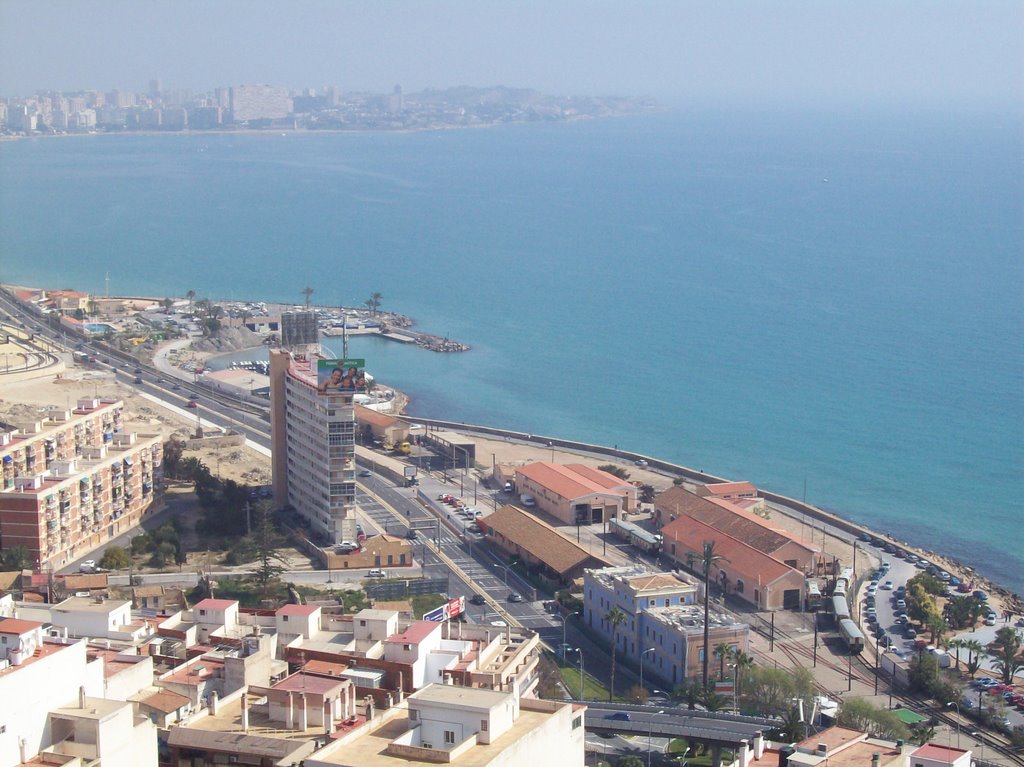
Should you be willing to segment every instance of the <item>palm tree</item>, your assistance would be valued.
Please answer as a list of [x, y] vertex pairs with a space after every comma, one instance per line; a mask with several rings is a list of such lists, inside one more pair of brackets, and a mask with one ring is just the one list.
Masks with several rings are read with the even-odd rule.
[[740, 696], [740, 686], [742, 682], [744, 673], [754, 665], [754, 657], [741, 650], [737, 650], [732, 655], [732, 659], [736, 666], [736, 695]]
[[186, 296], [189, 302], [189, 311], [191, 314], [193, 306], [193, 302], [196, 296], [195, 291], [191, 289], [187, 291]]
[[382, 294], [378, 292], [373, 292], [368, 302], [369, 307], [375, 315], [378, 311], [381, 303], [381, 299], [383, 298]]
[[1024, 667], [1024, 654], [1022, 654], [1022, 641], [1012, 626], [1004, 626], [996, 632], [995, 642], [998, 643], [998, 648], [994, 653], [993, 667], [1001, 674], [1003, 683], [1007, 685], [1012, 684], [1014, 675]]
[[986, 648], [977, 639], [970, 639], [968, 640], [963, 640], [963, 646], [968, 652], [967, 671], [972, 678], [980, 666], [981, 659], [987, 655]]
[[311, 302], [311, 295], [315, 292], [313, 288], [307, 286], [301, 291], [304, 296], [305, 300], [305, 306], [307, 309], [310, 308]]
[[727, 642], [717, 644], [714, 650], [715, 655], [720, 661], [720, 680], [724, 680], [724, 664], [726, 657], [732, 656], [732, 650], [730, 646]]
[[943, 617], [937, 614], [932, 614], [928, 616], [926, 627], [931, 632], [931, 644], [937, 644], [943, 633], [948, 630], [949, 626]]
[[946, 644], [946, 648], [954, 650], [956, 667], [959, 670], [959, 652], [965, 645], [965, 640], [959, 638], [950, 640]]
[[713, 565], [726, 560], [722, 555], [715, 554], [715, 541], [708, 541], [703, 543], [703, 550], [701, 560], [705, 591], [704, 606], [703, 660], [702, 679], [703, 686], [707, 689], [709, 682], [709, 662], [710, 658], [709, 647], [709, 609], [710, 593], [709, 589], [710, 579], [710, 572]]
[[619, 607], [611, 607], [604, 617], [609, 622], [611, 630], [612, 651], [611, 660], [611, 671], [609, 697], [610, 702], [614, 696], [615, 672], [616, 668], [617, 632], [619, 628], [626, 620], [626, 615]]

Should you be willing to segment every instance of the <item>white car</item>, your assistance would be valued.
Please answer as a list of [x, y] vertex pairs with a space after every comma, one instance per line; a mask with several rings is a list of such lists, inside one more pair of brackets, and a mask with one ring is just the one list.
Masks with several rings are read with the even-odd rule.
[[894, 586], [893, 582], [887, 580], [879, 587], [883, 590], [893, 590]]
[[79, 568], [79, 572], [92, 572], [96, 570], [96, 561], [91, 559], [87, 559], [80, 563]]

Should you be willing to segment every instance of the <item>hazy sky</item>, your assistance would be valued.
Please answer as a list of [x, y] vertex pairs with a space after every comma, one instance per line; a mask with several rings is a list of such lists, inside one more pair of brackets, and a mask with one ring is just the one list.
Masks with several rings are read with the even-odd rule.
[[266, 82], [297, 88], [333, 84], [344, 90], [387, 90], [399, 82], [407, 91], [464, 84], [532, 87], [555, 94], [652, 95], [669, 103], [709, 98], [795, 102], [860, 101], [1021, 105], [1024, 64], [1024, 1], [926, 0], [920, 2], [836, 0], [675, 0], [671, 2], [576, 0], [455, 1], [322, 0], [0, 0], [0, 96], [28, 94], [38, 89], [145, 89], [150, 78], [159, 78], [165, 87], [203, 92], [219, 85]]

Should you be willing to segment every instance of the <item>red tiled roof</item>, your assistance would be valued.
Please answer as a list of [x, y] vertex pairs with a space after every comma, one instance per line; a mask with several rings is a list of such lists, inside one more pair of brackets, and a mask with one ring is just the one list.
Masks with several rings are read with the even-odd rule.
[[200, 609], [221, 610], [225, 610], [234, 605], [238, 604], [236, 600], [207, 598], [194, 605], [193, 610]]
[[169, 690], [163, 690], [139, 701], [140, 704], [156, 710], [166, 714], [174, 712], [190, 703], [189, 698]]
[[0, 621], [0, 634], [15, 635], [22, 635], [43, 627], [41, 622], [12, 618], [2, 618]]
[[682, 545], [683, 551], [675, 553], [678, 560], [684, 559], [686, 551], [702, 552], [704, 542], [713, 541], [715, 544], [715, 553], [724, 557], [722, 568], [728, 573], [742, 573], [748, 578], [759, 576], [761, 585], [767, 586], [776, 580], [790, 573], [799, 573], [794, 569], [756, 548], [698, 520], [688, 516], [682, 515], [661, 529], [667, 551], [671, 551], [671, 543], [676, 542]]
[[357, 422], [371, 424], [383, 428], [399, 423], [399, 419], [393, 416], [385, 414], [361, 405], [355, 405], [355, 411]]
[[506, 506], [489, 515], [477, 519], [477, 523], [485, 533], [492, 530], [511, 543], [516, 545], [557, 573], [564, 574], [589, 560], [600, 563], [604, 561], [535, 516], [513, 506]]
[[412, 644], [419, 644], [429, 636], [436, 630], [440, 630], [441, 623], [433, 621], [417, 621], [406, 628], [404, 632], [394, 634], [386, 639], [387, 643]]
[[713, 483], [704, 485], [704, 489], [712, 495], [716, 495], [737, 494], [741, 493], [748, 494], [757, 494], [757, 489], [753, 484], [747, 481], [739, 481], [735, 482], [731, 482]]
[[953, 748], [933, 743], [929, 743], [920, 747], [911, 753], [911, 757], [915, 756], [932, 760], [952, 763], [964, 755], [967, 751], [957, 748]]
[[767, 554], [774, 552], [793, 540], [790, 536], [770, 526], [761, 518], [721, 499], [703, 498], [680, 487], [674, 486], [660, 493], [655, 499], [655, 506], [666, 520], [671, 515], [687, 515]]
[[271, 689], [295, 692], [303, 692], [323, 695], [331, 692], [340, 687], [351, 684], [350, 680], [305, 673], [300, 671], [293, 674], [273, 685]]
[[309, 616], [322, 609], [320, 606], [312, 605], [303, 605], [289, 604], [283, 606], [277, 610], [277, 614], [284, 615], [298, 615]]
[[516, 473], [527, 478], [562, 498], [571, 500], [584, 496], [598, 493], [625, 496], [634, 488], [628, 483], [603, 471], [579, 464], [570, 464], [566, 465], [543, 462], [537, 462], [519, 468]]

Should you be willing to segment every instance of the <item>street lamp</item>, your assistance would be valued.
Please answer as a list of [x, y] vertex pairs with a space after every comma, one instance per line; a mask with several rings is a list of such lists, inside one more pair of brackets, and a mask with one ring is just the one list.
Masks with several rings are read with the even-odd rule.
[[581, 648], [575, 648], [575, 651], [578, 655], [578, 663], [580, 671], [580, 685], [579, 700], [584, 700], [584, 662], [582, 650]]
[[739, 663], [733, 663], [728, 665], [733, 671], [733, 703], [734, 713], [738, 713], [737, 689], [738, 685], [738, 671]]
[[655, 648], [651, 647], [644, 650], [640, 653], [640, 686], [642, 690], [644, 688], [643, 677], [643, 668], [644, 656], [648, 653], [654, 652]]
[[647, 767], [651, 767], [652, 743], [651, 745], [652, 737], [653, 725], [653, 716], [659, 715], [664, 714], [664, 710], [660, 710], [654, 715], [652, 715], [652, 717], [649, 721], [648, 746]]
[[946, 708], [952, 707], [956, 709], [957, 715], [956, 729], [957, 735], [957, 748], [960, 749], [960, 711], [959, 706], [955, 701], [951, 701], [946, 704]]
[[[555, 616], [560, 618], [562, 622], [563, 628], [563, 638], [562, 647], [566, 646], [566, 626], [567, 618], [579, 614], [578, 612], [572, 612], [565, 616]], [[564, 651], [563, 656], [564, 658]]]

